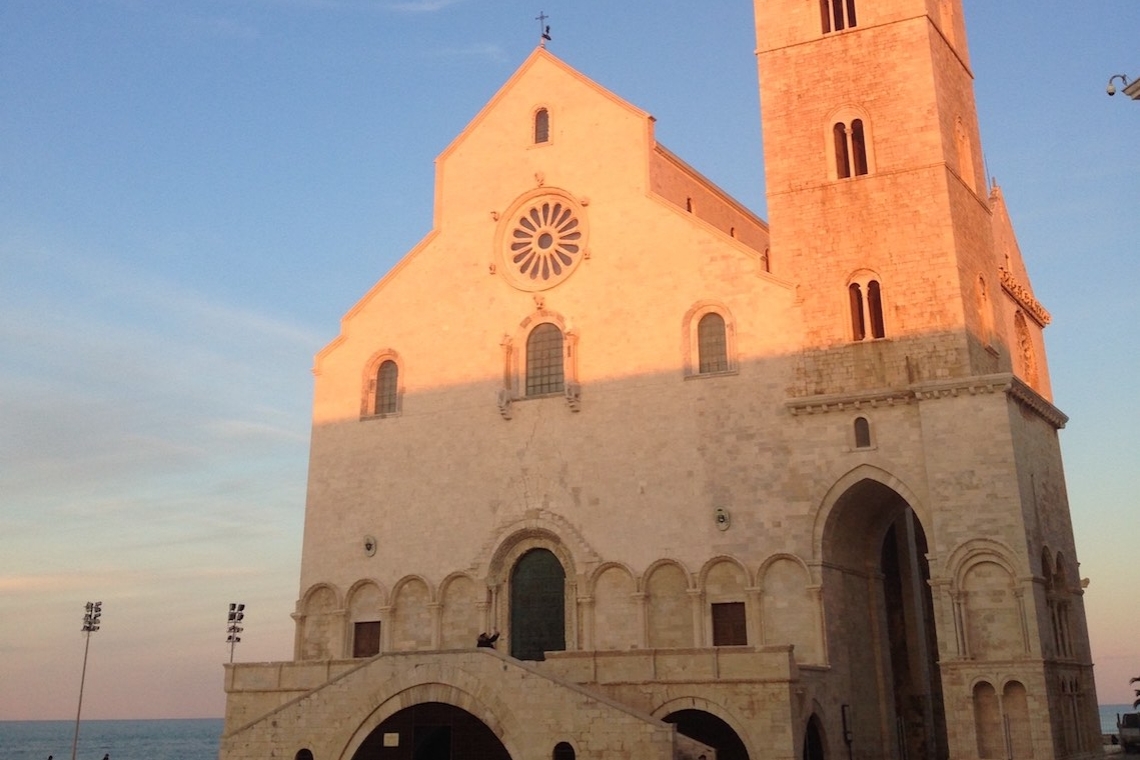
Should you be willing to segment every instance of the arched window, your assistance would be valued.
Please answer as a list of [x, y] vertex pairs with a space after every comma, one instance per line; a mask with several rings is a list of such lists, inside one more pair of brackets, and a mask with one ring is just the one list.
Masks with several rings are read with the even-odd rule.
[[869, 168], [867, 153], [866, 138], [863, 119], [855, 118], [848, 124], [844, 122], [836, 122], [832, 128], [837, 178], [842, 179], [868, 174]]
[[854, 27], [857, 25], [855, 6], [855, 0], [820, 0], [821, 22], [823, 34]]
[[727, 350], [727, 343], [725, 322], [722, 316], [715, 312], [709, 312], [698, 321], [698, 373], [703, 374], [723, 372], [729, 370]]
[[398, 409], [398, 366], [394, 360], [385, 360], [380, 365], [377, 371], [374, 414], [379, 415], [395, 414]]
[[856, 341], [866, 340], [868, 336], [876, 339], [885, 337], [885, 327], [880, 284], [875, 278], [851, 282], [848, 287], [852, 329], [852, 339]]
[[871, 435], [869, 421], [864, 417], [857, 417], [854, 422], [854, 428], [855, 444], [856, 448], [869, 448], [871, 445]]
[[565, 651], [565, 571], [557, 557], [547, 549], [536, 548], [525, 553], [516, 564], [510, 577], [510, 647], [512, 656], [524, 660], [543, 660], [545, 651]]
[[295, 756], [295, 760], [314, 760], [314, 756], [311, 750], [305, 748], [298, 751]]
[[555, 324], [547, 322], [539, 325], [528, 335], [526, 349], [526, 396], [531, 397], [564, 392], [563, 334]]
[[568, 742], [559, 742], [554, 748], [552, 755], [552, 760], [575, 760], [576, 756], [575, 750], [573, 748]]
[[548, 143], [550, 134], [549, 129], [550, 124], [548, 110], [544, 108], [540, 108], [535, 112], [534, 121], [534, 144]]

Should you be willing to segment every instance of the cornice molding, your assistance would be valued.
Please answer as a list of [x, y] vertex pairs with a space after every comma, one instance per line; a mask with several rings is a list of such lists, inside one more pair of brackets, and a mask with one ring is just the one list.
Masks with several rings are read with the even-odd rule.
[[1029, 289], [1016, 280], [1013, 274], [1004, 268], [999, 268], [1001, 283], [1004, 290], [1043, 328], [1051, 322], [1051, 315], [1033, 296]]
[[821, 395], [791, 399], [784, 404], [793, 416], [846, 412], [905, 405], [913, 403], [969, 395], [1004, 393], [1024, 407], [1059, 429], [1066, 425], [1068, 417], [1024, 382], [1009, 373], [917, 384], [905, 389], [891, 390], [884, 389], [848, 394]]

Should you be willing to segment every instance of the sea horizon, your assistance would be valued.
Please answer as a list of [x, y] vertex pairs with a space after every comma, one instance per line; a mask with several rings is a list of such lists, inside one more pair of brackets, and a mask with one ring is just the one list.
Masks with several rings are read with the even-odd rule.
[[[85, 760], [99, 760], [108, 754], [112, 760], [154, 760], [158, 758], [177, 758], [181, 760], [217, 760], [224, 723], [224, 718], [205, 718], [82, 719], [80, 726], [76, 757]], [[61, 760], [70, 756], [75, 727], [75, 719], [40, 719], [16, 720], [0, 719], [0, 747], [4, 748], [4, 760], [43, 760], [49, 757]], [[1116, 734], [1116, 714], [1134, 711], [1130, 703], [1098, 704], [1101, 734]]]

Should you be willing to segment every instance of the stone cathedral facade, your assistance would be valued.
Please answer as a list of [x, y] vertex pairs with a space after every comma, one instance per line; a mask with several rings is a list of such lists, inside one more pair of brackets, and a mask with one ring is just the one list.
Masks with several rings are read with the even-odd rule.
[[[916, 760], [1094, 757], [1101, 753], [1094, 682], [1058, 437], [1066, 418], [1053, 404], [1042, 332], [1051, 316], [1034, 295], [1000, 192], [985, 179], [960, 0], [755, 0], [769, 219], [763, 221], [655, 141], [653, 119], [539, 47], [438, 159], [434, 228], [344, 316], [340, 335], [317, 355], [310, 472], [293, 661], [226, 666], [227, 715], [220, 757], [337, 760], [527, 759]], [[475, 646], [480, 635], [496, 633], [494, 646]]]

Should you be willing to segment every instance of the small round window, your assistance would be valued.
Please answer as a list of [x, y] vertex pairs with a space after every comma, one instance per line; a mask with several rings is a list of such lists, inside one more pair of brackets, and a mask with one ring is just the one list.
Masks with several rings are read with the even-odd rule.
[[536, 198], [523, 199], [504, 220], [506, 224], [502, 252], [504, 274], [515, 286], [525, 290], [539, 291], [553, 287], [566, 279], [582, 260], [585, 250], [585, 225], [579, 208], [573, 200], [559, 194], [546, 193]]

